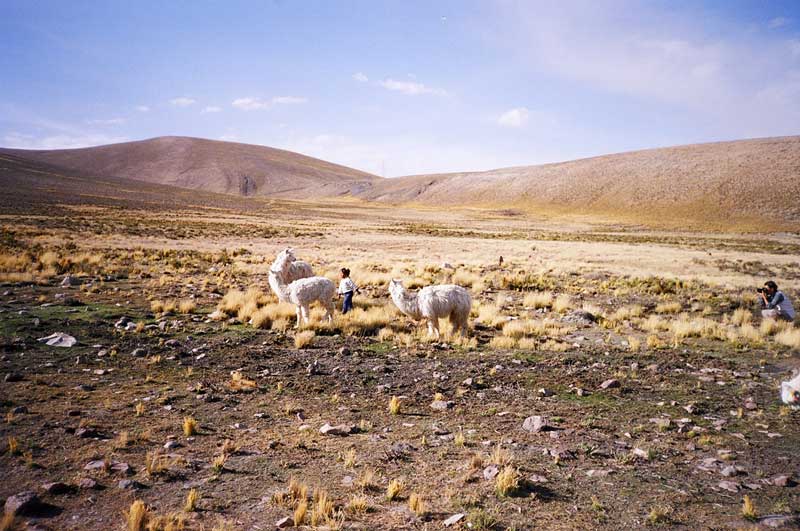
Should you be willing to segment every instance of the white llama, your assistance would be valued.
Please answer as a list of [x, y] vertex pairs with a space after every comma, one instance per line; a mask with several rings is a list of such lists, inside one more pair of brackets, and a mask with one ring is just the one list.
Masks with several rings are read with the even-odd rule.
[[[274, 272], [282, 283], [287, 284], [302, 278], [306, 278], [314, 276], [313, 270], [310, 264], [295, 257], [293, 248], [286, 248], [279, 253], [270, 268], [270, 271]], [[281, 302], [291, 302], [287, 299], [282, 298], [284, 294], [277, 290], [275, 285], [270, 280], [270, 286]]]
[[465, 337], [468, 333], [468, 320], [472, 304], [471, 296], [465, 288], [454, 284], [427, 286], [416, 293], [411, 293], [407, 291], [400, 280], [390, 280], [389, 290], [392, 300], [401, 312], [415, 320], [423, 319], [427, 322], [428, 334], [440, 338], [438, 323], [439, 318], [449, 318], [454, 333], [458, 331]]
[[280, 300], [294, 304], [296, 308], [297, 323], [295, 327], [299, 328], [302, 323], [309, 324], [310, 308], [311, 303], [318, 301], [326, 308], [326, 319], [332, 323], [334, 307], [333, 299], [336, 289], [332, 281], [324, 277], [312, 277], [302, 278], [289, 283], [281, 280], [285, 278], [292, 263], [288, 255], [284, 254], [281, 260], [276, 259], [269, 272], [269, 284]]

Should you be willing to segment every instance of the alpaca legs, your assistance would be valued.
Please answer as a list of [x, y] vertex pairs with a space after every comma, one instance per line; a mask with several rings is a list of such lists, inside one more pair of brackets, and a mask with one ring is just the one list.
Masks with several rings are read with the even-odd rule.
[[300, 328], [301, 324], [301, 309], [300, 305], [296, 305], [296, 323], [295, 328]]
[[428, 333], [429, 337], [431, 335], [435, 336], [435, 338], [439, 339], [440, 335], [438, 327], [438, 319], [427, 319]]
[[306, 305], [301, 305], [301, 313], [303, 322], [307, 325], [308, 325], [310, 321], [309, 316], [309, 307]]
[[328, 300], [325, 304], [326, 310], [326, 318], [329, 322], [333, 322], [333, 316], [335, 308], [334, 304], [332, 300]]

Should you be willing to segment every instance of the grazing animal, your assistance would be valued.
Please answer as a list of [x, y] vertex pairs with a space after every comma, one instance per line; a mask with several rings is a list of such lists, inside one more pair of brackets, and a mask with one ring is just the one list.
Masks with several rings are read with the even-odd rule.
[[332, 323], [334, 307], [333, 299], [336, 289], [334, 283], [327, 278], [314, 276], [298, 279], [288, 283], [282, 279], [287, 278], [288, 270], [292, 266], [291, 253], [282, 252], [270, 268], [269, 277], [270, 286], [281, 301], [289, 302], [295, 305], [297, 321], [295, 328], [299, 328], [302, 323], [309, 324], [310, 304], [318, 300], [326, 309], [326, 319]]
[[423, 319], [427, 322], [428, 334], [440, 338], [438, 323], [439, 318], [449, 318], [454, 333], [460, 331], [463, 336], [468, 335], [468, 320], [472, 304], [471, 296], [465, 288], [454, 284], [427, 286], [416, 293], [407, 291], [400, 280], [392, 279], [389, 285], [389, 290], [392, 300], [401, 312], [415, 320]]
[[783, 402], [795, 409], [800, 408], [800, 372], [790, 380], [781, 383], [781, 397]]
[[[310, 264], [295, 257], [294, 252], [292, 248], [286, 248], [279, 253], [270, 268], [270, 271], [274, 272], [282, 283], [289, 284], [294, 281], [302, 278], [306, 278], [314, 276], [313, 270]], [[282, 298], [283, 294], [276, 289], [271, 281], [269, 285], [281, 302], [291, 302]]]

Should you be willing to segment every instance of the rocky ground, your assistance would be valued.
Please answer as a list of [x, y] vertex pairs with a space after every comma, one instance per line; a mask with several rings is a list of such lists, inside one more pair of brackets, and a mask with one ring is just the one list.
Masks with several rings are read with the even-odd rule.
[[[194, 282], [197, 306], [190, 314], [153, 314], [148, 299], [175, 293], [174, 284], [154, 285], [155, 275], [101, 275], [63, 283], [60, 276], [39, 284], [6, 283], [0, 298], [2, 345], [0, 399], [6, 418], [0, 429], [6, 448], [0, 460], [0, 497], [5, 499], [7, 529], [122, 529], [129, 525], [129, 510], [137, 499], [145, 502], [151, 529], [268, 529], [293, 525], [301, 501], [309, 505], [298, 526], [355, 529], [578, 529], [659, 526], [703, 529], [798, 526], [798, 414], [780, 404], [778, 382], [789, 374], [797, 352], [767, 340], [743, 345], [707, 338], [695, 338], [673, 343], [662, 333], [663, 343], [633, 351], [626, 338], [636, 328], [627, 321], [613, 328], [582, 318], [581, 312], [538, 312], [572, 327], [554, 349], [494, 348], [488, 344], [500, 331], [479, 321], [475, 326], [476, 346], [424, 341], [408, 346], [374, 336], [320, 331], [308, 348], [295, 348], [293, 331], [260, 330], [234, 320], [209, 320], [222, 294]], [[76, 339], [73, 346], [50, 346], [37, 339], [61, 332]], [[506, 289], [498, 295], [520, 304], [521, 292]], [[633, 293], [614, 299], [618, 305], [643, 299]], [[414, 324], [400, 317], [400, 326], [412, 331]], [[186, 511], [190, 491], [200, 496]]]

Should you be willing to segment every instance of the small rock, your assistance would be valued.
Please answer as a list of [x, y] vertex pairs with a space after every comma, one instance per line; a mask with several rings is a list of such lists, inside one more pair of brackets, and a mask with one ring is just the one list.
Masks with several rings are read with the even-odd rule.
[[175, 449], [181, 447], [179, 446], [183, 446], [177, 441], [173, 440], [168, 440], [163, 446], [164, 449], [169, 450]]
[[600, 477], [606, 477], [614, 471], [607, 469], [592, 469], [587, 471], [586, 472], [586, 476], [591, 478]]
[[748, 397], [745, 401], [744, 404], [744, 408], [748, 410], [753, 410], [757, 409], [757, 405], [752, 397]]
[[451, 516], [442, 522], [445, 527], [449, 527], [453, 525], [454, 525], [460, 521], [465, 517], [465, 513], [458, 513]]
[[36, 510], [41, 506], [41, 502], [35, 492], [31, 491], [25, 491], [9, 497], [6, 501], [4, 507], [7, 514], [31, 515], [35, 514]]
[[147, 353], [146, 349], [142, 348], [136, 348], [131, 352], [131, 356], [139, 358], [144, 357], [148, 354]]
[[758, 522], [760, 525], [768, 528], [797, 528], [800, 524], [800, 517], [793, 515], [768, 515], [760, 518]]
[[87, 490], [92, 489], [96, 489], [98, 485], [94, 479], [88, 478], [80, 478], [77, 483], [78, 488]]
[[538, 391], [538, 395], [542, 397], [549, 397], [554, 395], [555, 393], [551, 390], [544, 388], [540, 388]]
[[430, 404], [430, 408], [436, 410], [443, 411], [451, 408], [455, 405], [453, 401], [435, 400]]
[[534, 484], [541, 484], [548, 483], [548, 482], [547, 478], [541, 475], [534, 474], [528, 477], [528, 482]]
[[671, 423], [670, 419], [666, 418], [652, 418], [651, 417], [650, 422], [656, 424], [657, 428], [661, 430], [666, 430], [670, 427]]
[[737, 482], [724, 480], [719, 482], [718, 487], [724, 490], [735, 493], [739, 491], [739, 485]]
[[537, 433], [541, 431], [548, 431], [557, 429], [547, 423], [546, 418], [542, 416], [534, 415], [526, 418], [523, 423], [522, 428], [526, 431], [533, 433]]
[[345, 436], [349, 435], [353, 430], [353, 426], [342, 424], [334, 426], [330, 425], [329, 423], [325, 423], [320, 429], [320, 433], [324, 435]]
[[48, 336], [38, 339], [39, 342], [45, 342], [49, 346], [61, 347], [65, 347], [65, 348], [74, 346], [77, 342], [76, 338], [67, 334], [61, 332], [57, 332]]
[[180, 342], [178, 340], [174, 339], [168, 339], [164, 344], [166, 347], [171, 348], [176, 348], [181, 346]]
[[770, 482], [775, 486], [782, 487], [792, 487], [798, 484], [790, 476], [786, 475], [779, 475], [771, 478]]
[[4, 378], [5, 383], [6, 382], [18, 382], [23, 380], [23, 376], [21, 374], [11, 372], [13, 373], [7, 373]]
[[13, 415], [26, 414], [29, 412], [27, 407], [25, 406], [19, 406], [12, 408], [10, 411]]
[[125, 475], [128, 475], [133, 473], [132, 469], [128, 463], [122, 462], [113, 462], [111, 465], [111, 470], [114, 472]]
[[338, 352], [340, 356], [348, 356], [351, 354], [351, 350], [347, 347], [341, 347]]
[[600, 389], [618, 388], [621, 386], [620, 382], [618, 380], [614, 379], [609, 379], [605, 381], [600, 385]]
[[60, 287], [71, 287], [71, 286], [79, 284], [79, 280], [74, 277], [72, 275], [66, 274], [60, 283]]
[[740, 471], [737, 467], [733, 465], [730, 465], [723, 468], [720, 473], [725, 477], [730, 477], [738, 475]]
[[93, 460], [88, 463], [84, 466], [84, 470], [93, 470], [104, 469], [106, 466], [106, 461], [104, 460]]
[[499, 471], [499, 467], [496, 465], [490, 465], [483, 469], [483, 475], [484, 479], [488, 480], [492, 480], [498, 475]]
[[123, 479], [118, 482], [118, 488], [124, 490], [139, 490], [145, 487], [144, 485], [135, 480], [127, 479]]
[[292, 517], [287, 516], [283, 518], [282, 518], [275, 523], [276, 528], [285, 528], [292, 527], [294, 526], [294, 522], [292, 518]]
[[81, 384], [73, 388], [74, 390], [84, 392], [90, 392], [94, 390], [94, 387], [90, 385], [86, 384]]

